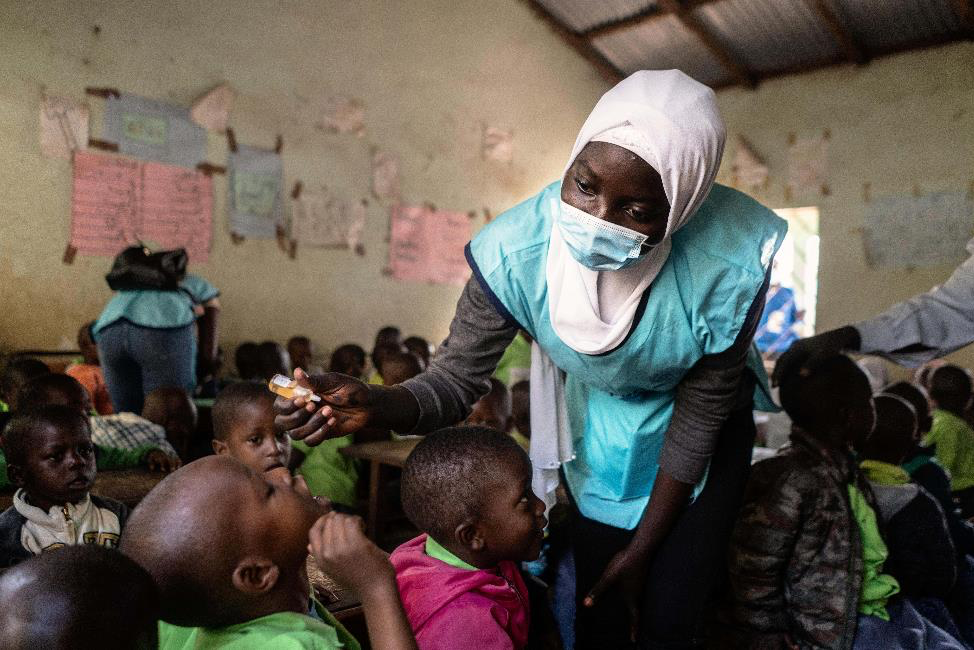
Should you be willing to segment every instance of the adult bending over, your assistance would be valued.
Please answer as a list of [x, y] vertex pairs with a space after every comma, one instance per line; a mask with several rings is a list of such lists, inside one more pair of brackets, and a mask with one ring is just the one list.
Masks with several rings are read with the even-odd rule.
[[179, 282], [179, 290], [138, 289], [116, 291], [92, 328], [108, 390], [116, 413], [142, 411], [145, 396], [157, 388], [168, 386], [182, 388], [192, 395], [197, 383], [197, 375], [205, 376], [209, 368], [215, 365], [217, 353], [217, 318], [219, 310], [218, 290], [202, 277], [188, 274]]
[[564, 177], [485, 227], [466, 249], [475, 276], [463, 290], [449, 334], [427, 371], [397, 387], [370, 386], [334, 373], [305, 379], [327, 402], [320, 410], [302, 400], [277, 400], [277, 425], [311, 445], [367, 425], [420, 434], [462, 420], [476, 399], [488, 391], [490, 374], [519, 328], [527, 331], [537, 344], [532, 371], [532, 456], [536, 472], [562, 466], [575, 507], [572, 535], [577, 567], [577, 648], [626, 648], [638, 636], [638, 646], [692, 647], [700, 643], [713, 591], [723, 572], [727, 543], [747, 476], [754, 434], [751, 408], [756, 398], [766, 405], [766, 380], [759, 357], [749, 346], [762, 310], [770, 263], [787, 227], [770, 211], [737, 191], [714, 184], [726, 133], [711, 90], [677, 71], [640, 71], [602, 96], [575, 142]]

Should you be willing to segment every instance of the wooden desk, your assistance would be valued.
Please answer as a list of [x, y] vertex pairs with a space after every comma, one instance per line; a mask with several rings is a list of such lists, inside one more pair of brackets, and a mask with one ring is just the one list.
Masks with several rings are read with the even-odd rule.
[[340, 449], [341, 453], [349, 457], [364, 460], [370, 463], [368, 512], [367, 517], [367, 533], [370, 538], [377, 542], [378, 526], [378, 520], [380, 505], [380, 492], [381, 466], [386, 465], [392, 467], [403, 468], [406, 459], [419, 442], [419, 438], [410, 438], [406, 439], [380, 441], [349, 445]]

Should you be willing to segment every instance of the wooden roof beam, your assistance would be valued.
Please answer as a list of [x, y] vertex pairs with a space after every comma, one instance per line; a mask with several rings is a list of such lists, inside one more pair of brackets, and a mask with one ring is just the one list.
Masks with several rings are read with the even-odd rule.
[[677, 0], [659, 0], [659, 6], [677, 17], [687, 30], [691, 31], [731, 75], [737, 83], [753, 89], [757, 84], [757, 79], [751, 72], [728, 51], [690, 11], [689, 5], [683, 5]]
[[597, 69], [607, 81], [614, 85], [626, 76], [598, 51], [588, 39], [573, 32], [561, 23], [537, 0], [524, 0], [528, 7], [566, 43]]
[[[633, 27], [673, 13], [659, 4], [631, 15], [599, 25], [585, 31], [581, 35], [591, 40]], [[717, 0], [685, 0], [681, 6], [687, 10], [710, 3]]]
[[869, 61], [869, 57], [862, 46], [860, 46], [846, 26], [825, 0], [805, 0], [806, 5], [815, 13], [816, 13], [832, 34], [845, 53], [847, 60], [858, 65], [863, 65]]

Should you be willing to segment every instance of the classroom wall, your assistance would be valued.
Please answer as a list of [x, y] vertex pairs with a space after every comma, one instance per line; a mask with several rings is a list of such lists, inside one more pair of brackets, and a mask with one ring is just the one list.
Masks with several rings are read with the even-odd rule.
[[[69, 234], [70, 163], [41, 157], [38, 141], [38, 105], [42, 92], [84, 100], [85, 86], [105, 86], [186, 105], [218, 83], [229, 82], [239, 94], [230, 119], [239, 142], [272, 148], [276, 134], [283, 134], [285, 182], [325, 183], [334, 194], [352, 201], [370, 194], [370, 148], [377, 146], [401, 157], [403, 198], [451, 210], [502, 211], [559, 176], [577, 130], [607, 83], [517, 0], [449, 0], [344, 2], [336, 0], [161, 2], [22, 0], [0, 2], [0, 230], [0, 349], [72, 347], [79, 323], [97, 316], [110, 294], [103, 278], [110, 259], [79, 256], [71, 267], [60, 262]], [[363, 258], [346, 251], [299, 249], [297, 260], [289, 260], [271, 240], [231, 244], [225, 214], [226, 180], [216, 177], [213, 249], [208, 263], [193, 267], [222, 290], [221, 330], [225, 343], [308, 334], [325, 349], [350, 340], [367, 346], [380, 326], [391, 323], [437, 342], [445, 336], [460, 287], [397, 282], [381, 272], [387, 260], [388, 209], [370, 200]], [[334, 95], [352, 96], [366, 104], [365, 136], [328, 134], [314, 127], [327, 100]], [[481, 160], [480, 140], [483, 124], [514, 130], [515, 150], [512, 165]], [[209, 134], [209, 160], [222, 165], [226, 155], [225, 138]], [[102, 101], [91, 97], [93, 136], [99, 133]]]
[[[941, 191], [974, 192], [974, 44], [967, 42], [945, 47], [913, 52], [878, 60], [862, 67], [845, 66], [762, 83], [756, 90], [732, 89], [719, 92], [718, 100], [728, 127], [729, 140], [719, 180], [730, 182], [736, 135], [743, 135], [768, 164], [771, 178], [767, 189], [749, 192], [772, 208], [814, 205], [820, 209], [820, 264], [816, 328], [820, 331], [872, 316], [899, 301], [926, 290], [946, 279], [955, 265], [899, 271], [869, 267], [865, 261], [862, 232], [865, 202], [863, 183], [870, 183], [869, 196]], [[815, 192], [786, 197], [788, 136], [793, 133], [800, 138], [821, 134], [825, 128], [830, 131], [828, 158], [828, 197]], [[974, 347], [953, 356], [960, 362], [974, 368]]]

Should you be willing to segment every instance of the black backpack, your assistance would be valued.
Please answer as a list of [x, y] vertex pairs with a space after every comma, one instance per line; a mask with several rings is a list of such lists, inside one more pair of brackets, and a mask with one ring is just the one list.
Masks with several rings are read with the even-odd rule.
[[180, 281], [185, 277], [188, 258], [185, 248], [153, 252], [141, 244], [127, 248], [118, 254], [109, 273], [104, 277], [112, 290], [178, 290]]

